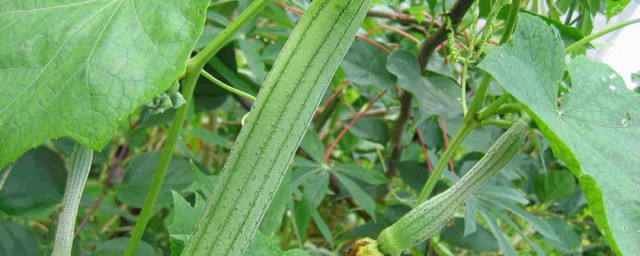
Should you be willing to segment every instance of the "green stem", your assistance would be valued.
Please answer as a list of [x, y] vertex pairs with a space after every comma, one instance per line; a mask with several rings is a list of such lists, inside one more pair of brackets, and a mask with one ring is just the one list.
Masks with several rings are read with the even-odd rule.
[[211, 42], [200, 52], [194, 57], [187, 62], [185, 77], [183, 84], [183, 95], [187, 103], [178, 110], [173, 120], [169, 134], [161, 153], [160, 159], [156, 168], [153, 180], [148, 192], [141, 212], [124, 255], [131, 256], [135, 253], [138, 244], [141, 239], [147, 224], [154, 211], [154, 206], [158, 196], [167, 170], [180, 134], [183, 126], [185, 122], [187, 113], [200, 72], [204, 66], [228, 41], [234, 34], [242, 28], [244, 24], [257, 14], [271, 0], [256, 0], [227, 27]]
[[509, 100], [510, 96], [510, 95], [506, 93], [502, 95], [492, 103], [492, 104], [476, 113], [476, 118], [477, 120], [481, 120], [485, 118], [486, 117], [490, 116], [497, 111], [498, 108], [504, 104]]
[[[471, 104], [469, 107], [468, 112], [473, 114], [466, 115], [462, 125], [452, 139], [449, 146], [444, 152], [422, 190], [418, 198], [418, 205], [428, 199], [448, 162], [462, 142], [473, 130], [480, 125], [480, 121], [476, 118], [476, 114], [482, 107], [492, 79], [491, 75], [487, 73], [482, 80]], [[509, 40], [515, 26], [517, 15], [519, 10], [520, 0], [513, 0], [508, 16], [507, 21], [506, 29], [501, 39], [500, 43], [503, 44]]]
[[506, 43], [510, 38], [512, 34], [515, 27], [517, 16], [521, 2], [521, 0], [513, 0], [511, 4], [511, 8], [510, 8], [505, 29], [505, 31], [502, 36], [500, 42], [502, 44]]
[[473, 54], [471, 52], [468, 57], [463, 60], [463, 68], [461, 86], [461, 100], [463, 111], [464, 116], [466, 116], [468, 112], [467, 106], [466, 93], [466, 83], [468, 70], [468, 66], [470, 59]]
[[481, 121], [481, 125], [484, 126], [488, 125], [492, 125], [503, 128], [507, 128], [511, 127], [514, 123], [514, 121], [505, 120], [497, 119], [487, 119]]
[[422, 203], [428, 199], [439, 178], [444, 170], [448, 164], [449, 160], [453, 155], [455, 151], [460, 145], [465, 138], [475, 129], [477, 125], [475, 122], [470, 124], [470, 123], [465, 122], [461, 127], [456, 133], [450, 142], [449, 146], [442, 155], [433, 171], [429, 177], [418, 198], [418, 204]]
[[226, 84], [218, 79], [214, 77], [203, 69], [200, 72], [203, 76], [217, 85], [230, 92], [243, 97], [250, 99], [250, 100], [255, 101], [256, 99], [255, 97], [247, 93], [230, 86]]
[[270, 0], [256, 0], [237, 17], [210, 43], [200, 52], [196, 56], [192, 58], [189, 62], [202, 67], [223, 47], [224, 47], [231, 37], [238, 31], [251, 19], [269, 3], [272, 1]]
[[61, 213], [59, 217], [53, 253], [52, 256], [67, 256], [71, 255], [76, 217], [78, 208], [86, 181], [90, 170], [93, 154], [92, 150], [76, 142], [70, 161], [69, 170], [62, 204]]
[[[508, 104], [501, 104], [496, 108], [488, 108], [484, 109], [477, 114], [479, 120], [483, 120], [496, 115], [500, 115], [508, 113], [518, 113], [522, 111], [522, 109], [519, 104], [515, 103], [512, 103]], [[495, 106], [496, 104], [495, 103], [491, 106]]]
[[565, 54], [569, 54], [577, 49], [582, 46], [588, 43], [597, 38], [609, 33], [627, 26], [632, 24], [640, 22], [640, 18], [638, 19], [634, 19], [622, 22], [594, 33], [582, 39], [566, 48], [565, 53]]

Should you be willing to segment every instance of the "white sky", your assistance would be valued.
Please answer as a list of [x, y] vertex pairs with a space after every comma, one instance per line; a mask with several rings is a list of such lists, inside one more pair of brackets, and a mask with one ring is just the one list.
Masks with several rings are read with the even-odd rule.
[[[596, 40], [600, 42], [608, 42], [612, 44], [609, 47], [603, 46], [595, 50], [599, 53], [597, 57], [601, 58], [601, 61], [609, 65], [619, 74], [623, 77], [628, 88], [633, 88], [636, 86], [631, 81], [631, 73], [640, 71], [640, 23], [636, 23], [622, 29], [612, 41], [611, 38], [601, 38]], [[628, 13], [631, 17], [625, 17], [624, 13], [620, 16], [621, 21], [638, 18], [640, 18], [640, 9], [637, 2], [632, 1], [628, 7]], [[607, 27], [619, 22], [617, 21], [612, 21], [607, 24], [603, 21], [593, 30], [597, 31], [606, 26]]]

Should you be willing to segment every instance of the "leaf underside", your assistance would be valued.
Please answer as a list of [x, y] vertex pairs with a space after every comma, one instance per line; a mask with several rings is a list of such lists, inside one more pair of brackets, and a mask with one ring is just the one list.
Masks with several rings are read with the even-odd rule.
[[640, 145], [640, 96], [627, 89], [621, 77], [605, 64], [594, 62], [583, 56], [576, 57], [567, 68], [571, 81], [570, 92], [558, 99], [559, 86], [565, 70], [564, 57], [564, 46], [557, 32], [540, 20], [528, 15], [520, 15], [513, 42], [500, 47], [481, 63], [480, 67], [493, 75], [503, 88], [520, 101], [525, 109], [530, 113], [551, 145], [554, 152], [580, 180], [580, 184], [589, 200], [590, 210], [597, 224], [614, 250], [619, 254], [632, 255], [640, 251], [640, 201], [638, 194], [640, 187], [640, 159], [636, 156]]
[[125, 0], [37, 0], [33, 1], [4, 1], [0, 6], [0, 32], [3, 36], [0, 47], [0, 126], [0, 168], [16, 159], [31, 147], [35, 147], [52, 138], [67, 136], [95, 150], [100, 150], [108, 142], [120, 122], [136, 108], [165, 90], [184, 72], [186, 61], [200, 34], [204, 23], [207, 0], [163, 0], [157, 1]]

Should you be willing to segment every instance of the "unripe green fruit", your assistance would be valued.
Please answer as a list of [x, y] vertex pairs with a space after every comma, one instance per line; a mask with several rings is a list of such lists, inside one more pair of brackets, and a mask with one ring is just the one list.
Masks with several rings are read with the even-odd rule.
[[391, 226], [382, 231], [377, 240], [380, 251], [386, 254], [399, 255], [404, 250], [425, 240], [440, 230], [453, 216], [458, 208], [465, 202], [468, 197], [502, 169], [514, 156], [518, 151], [526, 134], [528, 122], [520, 120], [504, 133], [472, 169], [450, 188], [421, 204], [401, 218]]

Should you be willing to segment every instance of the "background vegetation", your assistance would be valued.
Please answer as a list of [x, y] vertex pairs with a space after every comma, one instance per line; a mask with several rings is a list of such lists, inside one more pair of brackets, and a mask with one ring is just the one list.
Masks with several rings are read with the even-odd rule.
[[[570, 0], [546, 1], [454, 0], [376, 0], [333, 79], [298, 151], [246, 254], [251, 255], [291, 254], [332, 255], [343, 253], [359, 238], [376, 236], [415, 206], [424, 185], [462, 123], [467, 109], [485, 73], [478, 65], [487, 53], [496, 49], [506, 29], [506, 20], [511, 4], [520, 5], [520, 13], [540, 18], [556, 29], [567, 47], [591, 34], [595, 15], [616, 16], [630, 1]], [[467, 199], [466, 204], [437, 235], [407, 252], [413, 255], [497, 255], [501, 254], [610, 255], [614, 252], [594, 220], [578, 180], [537, 129], [531, 129], [519, 153], [491, 182]], [[200, 76], [187, 115], [187, 124], [181, 133], [151, 218], [138, 249], [138, 255], [166, 255], [178, 253], [201, 212], [253, 101], [227, 91]], [[82, 197], [75, 234], [74, 255], [117, 255], [123, 252], [139, 215], [176, 110], [160, 111], [149, 103], [119, 121], [116, 133], [101, 152], [95, 152], [88, 181]], [[67, 166], [75, 141], [69, 138], [57, 138], [31, 150], [0, 172], [0, 255], [39, 255], [51, 252], [67, 174]], [[207, 63], [204, 70], [228, 84], [250, 95], [256, 95], [299, 18], [310, 4], [309, 0], [291, 0], [271, 2]], [[504, 100], [504, 105], [492, 112], [498, 118], [487, 118], [456, 149], [433, 193], [443, 192], [467, 172], [484, 154], [521, 110], [515, 100], [506, 99], [504, 90], [494, 81], [490, 87], [485, 105]], [[200, 51], [252, 2], [247, 0], [214, 0], [207, 9], [203, 33], [196, 44], [194, 54]], [[444, 24], [459, 23], [454, 34], [447, 36], [446, 31], [455, 29]], [[584, 53], [588, 47], [579, 47], [575, 53]]]

